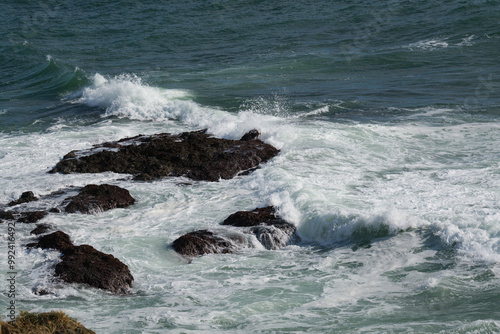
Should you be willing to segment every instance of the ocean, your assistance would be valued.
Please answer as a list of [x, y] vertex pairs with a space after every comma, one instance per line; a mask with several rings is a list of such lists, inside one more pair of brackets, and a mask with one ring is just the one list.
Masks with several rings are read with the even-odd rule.
[[[88, 244], [125, 262], [135, 279], [131, 295], [122, 296], [54, 280], [54, 267], [61, 255], [56, 251], [24, 248], [36, 238], [30, 234], [34, 224], [16, 224], [16, 312], [61, 310], [98, 333], [500, 333], [500, 1], [479, 0], [301, 1], [225, 0], [189, 1], [105, 0], [1, 0], [0, 15], [0, 203], [6, 204], [29, 190], [42, 197], [63, 189], [106, 183], [129, 189], [137, 204], [93, 215], [50, 213], [41, 221], [69, 234], [75, 244]], [[251, 174], [217, 182], [192, 181], [185, 178], [169, 178], [140, 183], [120, 174], [47, 174], [67, 152], [139, 134], [204, 130], [219, 138], [237, 139], [253, 128], [260, 130], [262, 140], [280, 149], [280, 154]], [[199, 229], [214, 229], [233, 212], [274, 205], [282, 217], [295, 225], [302, 242], [275, 251], [256, 246], [230, 254], [211, 254], [187, 261], [175, 253], [170, 244], [181, 235]], [[0, 279], [5, 283], [10, 272], [7, 262], [8, 223], [0, 224], [3, 258]], [[7, 284], [2, 284], [0, 316], [6, 320], [10, 300]], [[23, 207], [36, 207], [36, 201]]]

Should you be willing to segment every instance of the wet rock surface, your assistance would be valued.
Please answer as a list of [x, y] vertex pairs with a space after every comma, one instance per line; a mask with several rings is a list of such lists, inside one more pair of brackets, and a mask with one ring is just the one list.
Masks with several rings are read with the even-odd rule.
[[239, 234], [228, 234], [224, 233], [224, 235], [207, 230], [199, 230], [184, 235], [174, 241], [172, 245], [173, 249], [178, 253], [185, 256], [192, 257], [200, 256], [206, 254], [218, 254], [233, 253], [244, 246], [246, 246], [247, 240]]
[[87, 284], [93, 287], [107, 290], [116, 294], [123, 294], [128, 293], [134, 279], [127, 266], [113, 256], [99, 251], [89, 245], [85, 245], [75, 246], [71, 241], [69, 235], [61, 231], [56, 232], [46, 235], [40, 237], [37, 243], [29, 244], [29, 248], [36, 247], [46, 249], [53, 249], [58, 250], [62, 253], [61, 262], [56, 265], [55, 270], [55, 274], [67, 283], [74, 283]]
[[71, 173], [97, 173], [109, 171], [119, 173], [133, 174], [136, 180], [151, 180], [169, 176], [185, 176], [194, 180], [218, 181], [220, 179], [230, 179], [242, 172], [254, 170], [262, 163], [266, 162], [279, 153], [276, 148], [257, 139], [259, 131], [253, 130], [243, 136], [242, 140], [232, 140], [215, 138], [207, 134], [205, 130], [191, 132], [187, 132], [176, 135], [165, 133], [148, 136], [142, 135], [97, 145], [87, 151], [73, 151], [67, 154], [50, 172]]
[[[300, 238], [296, 233], [296, 227], [276, 215], [274, 207], [259, 208], [251, 211], [239, 211], [229, 216], [222, 224], [228, 226], [243, 227], [242, 233], [253, 234], [257, 239], [266, 249], [273, 250], [279, 249], [291, 244], [300, 242]], [[219, 231], [215, 232], [207, 230], [200, 230], [183, 235], [174, 241], [172, 246], [175, 251], [184, 256], [193, 257], [214, 253], [232, 253], [244, 247], [248, 247], [248, 242], [246, 238], [240, 234], [230, 231]]]
[[34, 223], [42, 219], [48, 215], [48, 211], [28, 211], [26, 212], [21, 212], [19, 215], [19, 219], [18, 217], [17, 222], [22, 223]]
[[61, 262], [56, 265], [55, 270], [56, 275], [68, 283], [81, 283], [112, 292], [116, 294], [126, 294], [132, 286], [133, 278], [127, 266], [110, 254], [106, 254], [99, 251], [89, 245], [82, 245], [72, 247], [64, 251]]
[[26, 203], [34, 201], [37, 201], [38, 199], [34, 194], [32, 191], [28, 191], [23, 193], [22, 194], [18, 200], [11, 201], [8, 205], [10, 206], [14, 206], [19, 204]]
[[296, 233], [296, 227], [276, 215], [275, 207], [270, 206], [262, 208], [257, 208], [251, 211], [240, 211], [233, 214], [223, 221], [222, 225], [227, 225], [241, 227], [251, 227], [244, 232], [254, 234], [259, 242], [267, 249], [273, 250], [282, 248], [287, 245], [300, 242], [300, 239]]
[[66, 212], [70, 213], [81, 212], [79, 213], [94, 214], [116, 208], [124, 208], [134, 204], [135, 200], [130, 194], [128, 190], [112, 185], [105, 184], [101, 185], [92, 185], [92, 184], [84, 187], [78, 195], [67, 199], [69, 202], [65, 209]]

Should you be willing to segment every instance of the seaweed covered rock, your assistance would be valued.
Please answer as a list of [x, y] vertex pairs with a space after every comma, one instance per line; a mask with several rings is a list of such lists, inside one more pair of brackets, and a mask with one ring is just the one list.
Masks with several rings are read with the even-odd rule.
[[95, 185], [91, 184], [84, 187], [77, 196], [68, 198], [69, 203], [64, 210], [69, 213], [81, 212], [82, 213], [93, 214], [116, 208], [125, 208], [135, 203], [135, 199], [130, 194], [128, 190], [112, 185], [105, 184], [101, 185]]
[[250, 227], [245, 232], [254, 234], [259, 242], [267, 249], [279, 249], [289, 244], [300, 242], [300, 239], [296, 233], [296, 227], [276, 215], [275, 208], [271, 206], [261, 208], [257, 208], [251, 211], [239, 211], [229, 216], [221, 225], [226, 225], [242, 227]]
[[173, 249], [178, 253], [185, 256], [192, 257], [200, 256], [206, 254], [210, 254], [233, 253], [244, 246], [246, 246], [247, 240], [239, 234], [231, 233], [217, 234], [208, 230], [199, 230], [184, 235], [175, 240], [172, 245]]
[[38, 242], [28, 245], [28, 247], [36, 247], [46, 249], [54, 249], [58, 250], [62, 253], [61, 262], [56, 265], [55, 270], [55, 274], [67, 283], [77, 283], [90, 285], [90, 286], [110, 291], [116, 294], [123, 294], [128, 293], [134, 279], [127, 266], [113, 256], [99, 251], [89, 245], [85, 245], [75, 246], [71, 241], [69, 235], [61, 231], [57, 231], [50, 234], [39, 237]]
[[217, 181], [221, 179], [230, 179], [242, 172], [252, 171], [278, 154], [279, 150], [257, 139], [258, 131], [254, 130], [244, 135], [241, 140], [232, 140], [215, 138], [207, 134], [205, 130], [191, 132], [187, 132], [176, 135], [165, 133], [148, 136], [142, 135], [97, 145], [91, 149], [83, 151], [73, 151], [67, 154], [50, 172], [73, 173], [96, 173], [108, 171], [131, 174], [138, 180], [151, 180], [169, 176], [184, 176], [196, 180]]

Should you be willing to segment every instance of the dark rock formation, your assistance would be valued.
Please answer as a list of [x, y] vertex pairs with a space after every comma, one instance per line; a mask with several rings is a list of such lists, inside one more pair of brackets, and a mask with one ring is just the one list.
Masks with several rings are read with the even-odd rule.
[[46, 224], [38, 224], [36, 228], [31, 231], [30, 234], [38, 235], [42, 234], [46, 232], [50, 229], [50, 226]]
[[18, 200], [12, 201], [7, 205], [12, 206], [24, 203], [35, 201], [39, 200], [38, 199], [34, 194], [33, 192], [29, 191], [23, 193], [22, 194]]
[[261, 224], [270, 225], [289, 224], [279, 217], [276, 216], [274, 207], [269, 206], [262, 208], [257, 208], [251, 211], [239, 211], [230, 215], [230, 216], [223, 221], [222, 225], [226, 225], [242, 227], [248, 227], [257, 226]]
[[217, 181], [221, 179], [230, 179], [242, 172], [252, 170], [256, 168], [278, 154], [279, 150], [268, 144], [256, 139], [256, 130], [244, 136], [245, 140], [231, 140], [214, 138], [207, 134], [205, 130], [193, 132], [187, 132], [177, 135], [166, 133], [149, 136], [142, 135], [117, 141], [94, 146], [91, 150], [83, 151], [73, 151], [67, 154], [51, 171], [65, 173], [96, 173], [108, 171], [119, 173], [133, 174], [137, 180], [150, 180], [168, 176], [184, 176], [196, 180]]
[[56, 275], [68, 283], [76, 283], [87, 284], [93, 287], [107, 290], [117, 294], [127, 293], [132, 286], [133, 278], [127, 266], [111, 255], [103, 253], [88, 245], [74, 246], [66, 233], [59, 231], [42, 236], [38, 239], [38, 243], [29, 244], [28, 247], [37, 247], [45, 249], [53, 249], [58, 250], [62, 253], [61, 262], [56, 265], [55, 270]]
[[258, 130], [254, 129], [252, 130], [251, 130], [245, 134], [244, 134], [240, 140], [245, 141], [256, 139], [260, 136], [260, 132]]
[[15, 218], [14, 213], [10, 211], [6, 211], [0, 210], [0, 219], [10, 220], [14, 220]]
[[199, 230], [184, 235], [174, 241], [172, 245], [174, 250], [178, 253], [185, 256], [192, 257], [200, 256], [204, 254], [209, 254], [213, 253], [217, 254], [224, 253], [233, 253], [246, 244], [247, 240], [240, 235], [233, 233], [224, 233], [224, 235], [215, 234], [214, 232], [206, 230]]
[[[258, 241], [267, 249], [272, 250], [279, 249], [287, 245], [300, 242], [300, 239], [296, 233], [296, 227], [280, 218], [275, 215], [275, 209], [271, 207], [259, 208], [252, 211], [239, 211], [229, 216], [222, 224], [238, 227], [246, 227], [241, 232], [255, 235]], [[174, 241], [172, 245], [174, 250], [180, 254], [185, 256], [192, 257], [213, 253], [232, 253], [244, 247], [248, 247], [248, 242], [246, 238], [240, 234], [227, 231], [217, 231], [216, 233], [206, 230], [199, 230], [182, 236]]]
[[110, 291], [116, 294], [126, 294], [132, 286], [133, 278], [127, 266], [110, 254], [106, 254], [99, 251], [88, 245], [81, 245], [69, 248], [65, 250], [61, 259], [62, 261], [56, 265], [55, 270], [56, 275], [69, 283], [80, 283], [87, 284], [94, 287]]
[[48, 213], [47, 211], [29, 211], [27, 212], [21, 212], [17, 222], [22, 223], [34, 223], [40, 220], [49, 214]]
[[42, 236], [38, 239], [38, 243], [27, 245], [30, 247], [36, 247], [44, 249], [53, 249], [58, 250], [63, 253], [74, 246], [70, 239], [69, 235], [61, 231], [57, 231], [50, 234]]
[[263, 208], [257, 208], [251, 211], [239, 211], [229, 216], [221, 225], [227, 225], [243, 227], [251, 227], [245, 232], [254, 234], [261, 244], [267, 249], [279, 249], [289, 244], [300, 242], [300, 239], [296, 233], [296, 227], [293, 225], [288, 223], [281, 218], [276, 216], [275, 209], [271, 206]]
[[77, 196], [68, 198], [69, 202], [65, 209], [66, 212], [71, 213], [79, 212], [83, 213], [92, 214], [109, 210], [115, 208], [122, 208], [127, 207], [135, 203], [135, 199], [130, 194], [128, 190], [116, 186], [104, 184], [102, 185], [92, 185], [92, 184], [84, 187]]

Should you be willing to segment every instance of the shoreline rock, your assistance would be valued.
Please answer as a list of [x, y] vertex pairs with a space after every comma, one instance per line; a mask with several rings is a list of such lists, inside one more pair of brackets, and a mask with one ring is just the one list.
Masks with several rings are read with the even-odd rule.
[[97, 173], [109, 171], [119, 173], [132, 174], [136, 180], [148, 181], [164, 177], [185, 176], [194, 180], [217, 181], [221, 179], [230, 179], [243, 172], [249, 172], [257, 168], [260, 164], [268, 161], [279, 153], [278, 149], [257, 139], [259, 134], [257, 130], [253, 130], [246, 134], [239, 140], [220, 139], [208, 135], [205, 130], [190, 132], [186, 132], [176, 135], [168, 133], [163, 133], [149, 136], [141, 135], [116, 141], [95, 145], [92, 149], [81, 151], [73, 151], [65, 155], [49, 173]]

